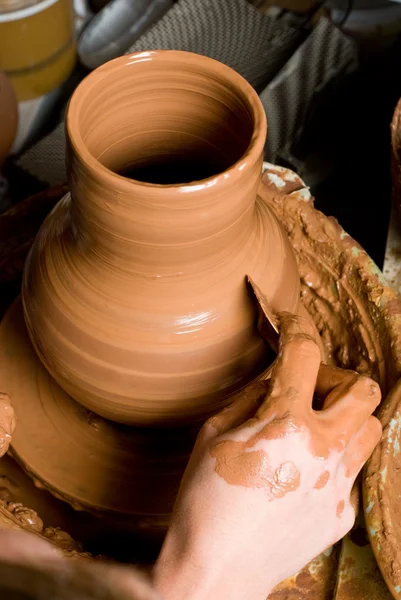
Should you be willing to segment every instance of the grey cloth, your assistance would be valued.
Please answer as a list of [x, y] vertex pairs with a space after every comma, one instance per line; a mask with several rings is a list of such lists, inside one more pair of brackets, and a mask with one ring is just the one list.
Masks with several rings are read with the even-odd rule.
[[[281, 151], [289, 148], [298, 135], [316, 92], [335, 76], [353, 67], [356, 63], [356, 50], [353, 43], [326, 19], [322, 19], [302, 45], [303, 37], [299, 30], [288, 25], [285, 20], [263, 14], [244, 0], [179, 0], [169, 12], [134, 44], [127, 52], [156, 49], [177, 49], [195, 52], [209, 56], [227, 64], [243, 75], [259, 92], [268, 117], [268, 138], [265, 155], [268, 160], [275, 160]], [[19, 166], [40, 180], [52, 185], [57, 185], [66, 181], [64, 158], [64, 125], [60, 124], [55, 130], [24, 153], [18, 161]]]
[[78, 54], [81, 61], [86, 67], [93, 69], [107, 61], [123, 54], [129, 46], [141, 36], [147, 29], [161, 18], [172, 6], [172, 0], [111, 0], [98, 14], [93, 17], [81, 35], [78, 44]]
[[[190, 51], [209, 56], [229, 65], [240, 73], [255, 87], [261, 89], [276, 75], [303, 39], [299, 30], [274, 17], [263, 14], [245, 0], [179, 0], [170, 11], [136, 42], [127, 52], [157, 49], [176, 49]], [[42, 181], [54, 186], [65, 182], [64, 149], [65, 142], [63, 125], [59, 125], [54, 131], [25, 152], [18, 161], [19, 166]]]
[[60, 185], [66, 182], [67, 178], [66, 174], [65, 157], [65, 139], [64, 122], [62, 122], [49, 134], [44, 137], [25, 152], [20, 157], [17, 161], [17, 165], [34, 177], [43, 182], [47, 183], [50, 187]]
[[274, 77], [292, 54], [302, 40], [299, 30], [289, 26], [286, 22], [264, 14], [244, 0], [179, 0], [169, 12], [134, 44], [128, 50], [134, 52], [152, 49], [173, 49], [190, 51], [216, 59], [235, 69], [259, 91]]
[[301, 46], [295, 52], [281, 71], [260, 94], [260, 98], [264, 106], [268, 119], [269, 127], [265, 153], [272, 162], [276, 161], [281, 151], [287, 155], [291, 153], [291, 146], [299, 136], [305, 123], [306, 117], [315, 97], [323, 90], [328, 83], [338, 76], [347, 74], [357, 67], [357, 49], [355, 43], [343, 33], [326, 18], [322, 18], [311, 34]]

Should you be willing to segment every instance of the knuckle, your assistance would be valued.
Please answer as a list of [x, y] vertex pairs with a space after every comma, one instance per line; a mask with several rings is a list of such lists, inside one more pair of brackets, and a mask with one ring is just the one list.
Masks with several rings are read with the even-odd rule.
[[365, 375], [358, 375], [354, 382], [352, 386], [352, 391], [359, 396], [360, 395], [365, 399], [371, 401], [376, 407], [380, 403], [381, 397], [381, 391], [379, 386], [374, 380], [369, 377]]
[[212, 438], [214, 438], [217, 434], [219, 429], [218, 425], [220, 425], [218, 421], [216, 422], [217, 417], [215, 416], [208, 419], [204, 424], [200, 430], [197, 437], [197, 444], [203, 444], [207, 442]]

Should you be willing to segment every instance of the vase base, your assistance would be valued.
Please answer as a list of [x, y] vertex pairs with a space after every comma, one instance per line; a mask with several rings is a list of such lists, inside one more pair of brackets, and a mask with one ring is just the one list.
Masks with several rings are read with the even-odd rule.
[[143, 429], [123, 426], [93, 414], [76, 402], [57, 385], [36, 356], [25, 326], [21, 301], [19, 298], [9, 310], [0, 326], [0, 377], [3, 387], [10, 394], [18, 422], [12, 442], [12, 455], [37, 483], [78, 510], [128, 517], [135, 520], [138, 528], [166, 527], [182, 475], [197, 433], [197, 428], [184, 428], [177, 430]]

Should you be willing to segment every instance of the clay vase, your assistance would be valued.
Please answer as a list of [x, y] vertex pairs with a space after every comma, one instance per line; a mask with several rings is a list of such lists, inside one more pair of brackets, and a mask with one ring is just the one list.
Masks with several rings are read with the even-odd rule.
[[274, 311], [298, 309], [300, 286], [295, 257], [285, 233], [267, 204], [257, 197], [266, 132], [266, 116], [256, 93], [239, 74], [212, 59], [185, 52], [159, 51], [123, 56], [96, 69], [78, 87], [69, 104], [66, 122], [69, 193], [44, 221], [26, 264], [23, 285], [24, 313], [31, 340], [43, 364], [62, 388], [82, 405], [104, 417], [124, 424], [154, 426], [198, 422], [228, 403], [230, 395], [262, 373], [267, 366], [266, 348], [255, 327], [255, 312], [244, 282], [248, 273], [266, 295]]

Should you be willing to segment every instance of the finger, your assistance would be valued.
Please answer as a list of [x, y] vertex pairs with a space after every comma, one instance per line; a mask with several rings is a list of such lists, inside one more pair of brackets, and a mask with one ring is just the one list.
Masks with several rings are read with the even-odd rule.
[[375, 416], [370, 416], [368, 419], [355, 435], [347, 447], [342, 460], [346, 476], [350, 478], [352, 482], [354, 481], [364, 465], [371, 455], [374, 449], [381, 439], [382, 431], [382, 427], [380, 422]]
[[287, 313], [279, 313], [280, 334], [279, 351], [272, 373], [270, 391], [266, 400], [258, 411], [257, 416], [262, 419], [264, 415], [271, 407], [272, 401], [278, 399], [283, 410], [288, 410], [288, 404], [295, 405], [302, 410], [312, 406], [312, 400], [321, 358], [319, 349], [314, 338], [314, 330], [310, 323], [305, 318]]
[[362, 376], [358, 376], [354, 378], [347, 378], [339, 385], [330, 392], [325, 402], [324, 409], [317, 413], [319, 419], [324, 420], [325, 424], [330, 424], [330, 435], [338, 444], [340, 450], [346, 447], [354, 435], [363, 425], [380, 403], [381, 393], [378, 384], [368, 377]]
[[324, 406], [326, 409], [329, 405], [327, 397], [335, 388], [347, 381], [355, 381], [360, 375], [356, 372], [351, 370], [347, 370], [332, 366], [321, 364], [318, 373], [315, 393], [325, 399]]
[[48, 542], [32, 533], [17, 531], [0, 530], [0, 562], [4, 560], [19, 562], [24, 562], [28, 561], [31, 563], [39, 561], [47, 561], [53, 558], [62, 558], [62, 551]]
[[301, 303], [298, 309], [298, 314], [308, 320], [313, 330], [313, 336], [319, 348], [321, 355], [321, 359], [324, 363], [325, 359], [325, 352], [321, 337], [317, 328], [314, 322], [306, 309]]
[[254, 417], [256, 413], [263, 401], [267, 393], [269, 384], [265, 381], [260, 381], [248, 386], [234, 397], [233, 403], [223, 410], [209, 419], [206, 423], [213, 427], [218, 436], [239, 426], [249, 419]]

